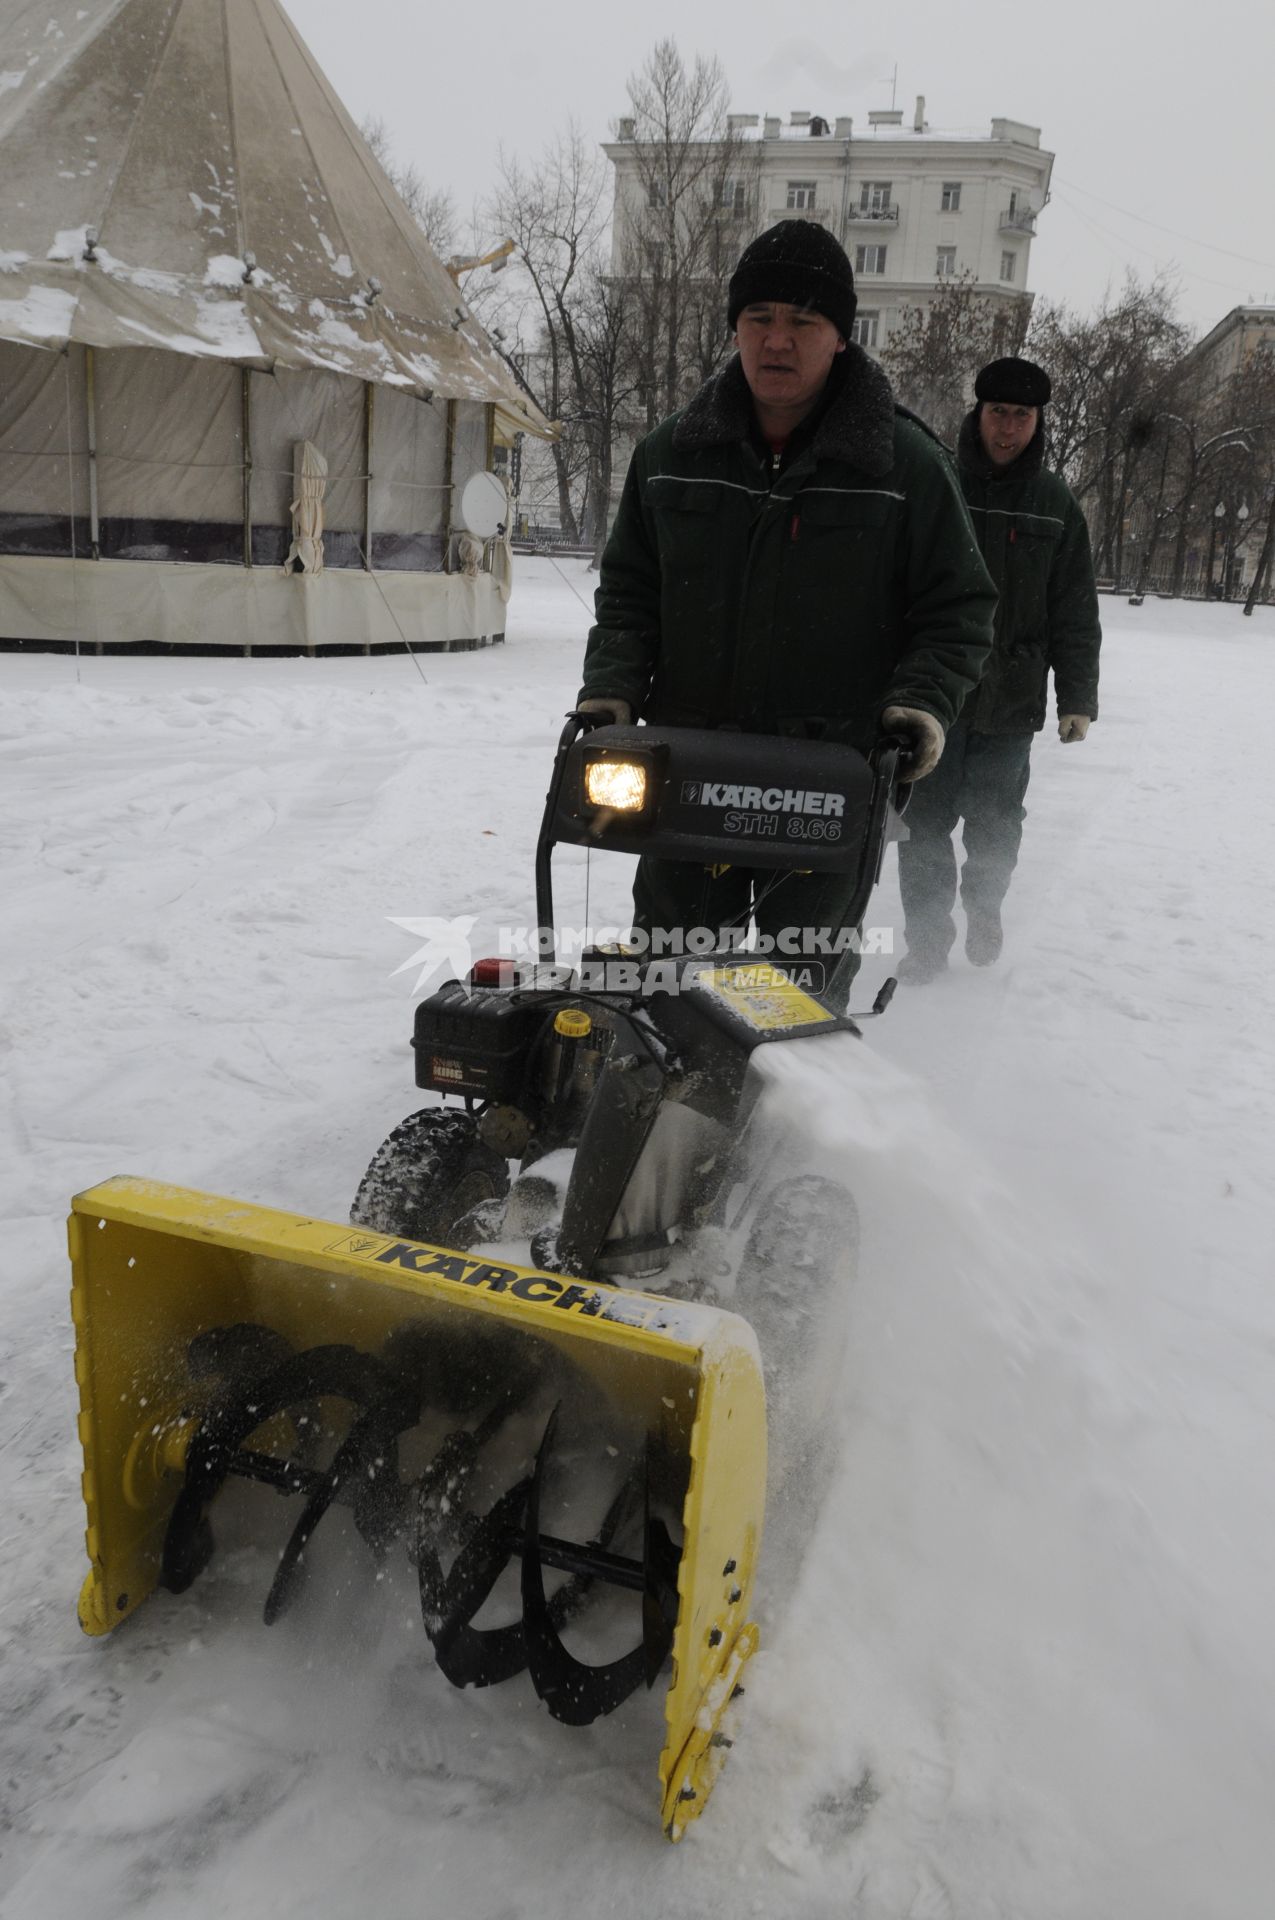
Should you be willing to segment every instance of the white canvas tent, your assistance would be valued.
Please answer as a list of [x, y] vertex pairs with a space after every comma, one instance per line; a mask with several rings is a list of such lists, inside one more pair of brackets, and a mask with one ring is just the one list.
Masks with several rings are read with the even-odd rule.
[[[545, 434], [548, 426], [476, 322], [276, 0], [92, 0], [51, 18], [48, 0], [0, 0], [0, 638], [120, 644], [274, 646], [471, 644], [503, 633], [503, 601], [489, 572], [468, 579], [454, 565], [455, 505], [464, 482], [519, 431]], [[286, 572], [305, 444], [311, 446], [307, 514], [322, 521], [322, 569]]]

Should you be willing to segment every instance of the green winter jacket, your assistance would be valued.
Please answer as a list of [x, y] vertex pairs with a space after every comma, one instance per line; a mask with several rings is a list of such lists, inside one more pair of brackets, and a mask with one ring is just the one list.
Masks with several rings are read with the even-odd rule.
[[992, 735], [1039, 731], [1046, 719], [1048, 672], [1053, 669], [1058, 712], [1096, 716], [1101, 627], [1087, 525], [1064, 479], [1043, 468], [1044, 439], [1041, 430], [1009, 469], [996, 469], [983, 448], [973, 412], [962, 423], [958, 446], [960, 480], [985, 560], [999, 591], [993, 652], [980, 685], [961, 714], [973, 731]]
[[885, 704], [919, 706], [949, 726], [981, 671], [990, 646], [995, 597], [946, 452], [921, 424], [896, 409], [886, 376], [853, 344], [839, 358], [822, 409], [799, 429], [779, 470], [755, 442], [752, 401], [737, 357], [636, 448], [601, 569], [580, 697], [621, 695], [648, 721], [825, 737], [871, 748]]

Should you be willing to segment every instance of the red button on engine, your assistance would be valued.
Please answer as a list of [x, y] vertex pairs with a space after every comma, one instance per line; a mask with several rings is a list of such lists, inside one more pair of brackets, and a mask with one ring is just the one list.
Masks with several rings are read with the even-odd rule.
[[514, 964], [511, 959], [500, 957], [481, 958], [473, 964], [469, 975], [471, 986], [510, 987], [514, 984]]

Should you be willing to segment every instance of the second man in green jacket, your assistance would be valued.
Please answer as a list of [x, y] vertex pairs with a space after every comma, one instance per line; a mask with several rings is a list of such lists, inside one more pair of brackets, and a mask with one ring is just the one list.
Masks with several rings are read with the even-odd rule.
[[959, 885], [967, 922], [965, 951], [973, 965], [992, 965], [1002, 947], [1001, 908], [1019, 855], [1032, 740], [1045, 723], [1048, 677], [1053, 672], [1061, 740], [1081, 742], [1096, 714], [1101, 631], [1086, 521], [1064, 480], [1044, 467], [1044, 411], [1052, 388], [1043, 368], [1013, 356], [984, 366], [975, 383], [976, 406], [963, 423], [957, 448], [961, 483], [983, 555], [999, 593], [993, 652], [981, 683], [965, 702], [935, 774], [918, 789], [905, 819], [909, 836], [899, 847], [899, 868], [908, 950], [899, 978], [927, 982], [945, 969], [955, 936], [952, 914], [957, 892], [957, 867], [952, 834], [962, 819], [965, 858]]

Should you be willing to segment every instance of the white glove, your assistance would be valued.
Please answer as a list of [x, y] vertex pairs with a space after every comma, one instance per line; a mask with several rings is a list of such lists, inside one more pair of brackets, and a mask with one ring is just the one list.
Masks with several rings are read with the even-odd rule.
[[627, 700], [612, 696], [597, 696], [576, 701], [576, 710], [583, 713], [605, 715], [611, 724], [626, 726], [631, 724], [633, 719], [633, 707]]
[[1090, 724], [1089, 716], [1082, 714], [1059, 714], [1058, 728], [1060, 740], [1065, 743], [1084, 741]]
[[904, 777], [911, 782], [921, 779], [936, 767], [942, 754], [946, 732], [935, 716], [924, 710], [898, 706], [888, 706], [881, 716], [881, 730], [888, 734], [898, 734], [909, 741], [912, 759]]

